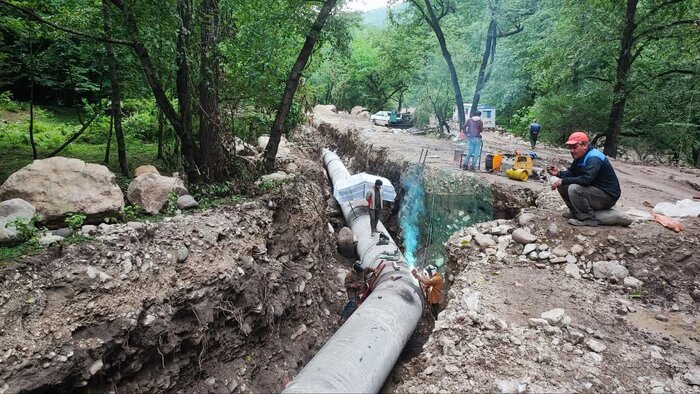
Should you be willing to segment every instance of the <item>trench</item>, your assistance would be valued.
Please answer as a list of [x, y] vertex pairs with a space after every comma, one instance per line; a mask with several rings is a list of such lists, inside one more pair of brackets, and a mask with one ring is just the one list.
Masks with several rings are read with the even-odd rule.
[[[459, 192], [449, 192], [437, 187], [442, 181], [441, 177], [449, 178], [449, 174], [440, 173], [427, 175], [416, 164], [391, 160], [384, 149], [374, 151], [351, 133], [344, 133], [322, 123], [318, 129], [327, 139], [326, 143], [345, 160], [351, 173], [364, 172], [383, 176], [391, 180], [397, 192], [397, 198], [390, 212], [380, 218], [405, 255], [415, 266], [420, 267], [431, 263], [437, 266], [445, 279], [443, 293], [443, 306], [449, 302], [448, 294], [453, 278], [453, 272], [459, 265], [447, 258], [444, 243], [456, 232], [466, 227], [496, 219], [512, 219], [525, 208], [535, 206], [536, 196], [532, 190], [525, 188], [506, 188], [498, 184], [490, 184], [470, 178]], [[424, 345], [429, 338], [435, 324], [430, 315], [425, 313], [401, 353], [397, 362], [383, 385], [382, 392], [391, 392], [393, 386], [401, 381], [401, 366], [421, 354]], [[421, 203], [416, 208], [415, 199]]]

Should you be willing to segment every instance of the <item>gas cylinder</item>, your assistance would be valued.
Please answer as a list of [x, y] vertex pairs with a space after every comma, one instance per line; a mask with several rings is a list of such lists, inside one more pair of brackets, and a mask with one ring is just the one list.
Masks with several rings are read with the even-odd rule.
[[522, 181], [526, 181], [528, 178], [528, 174], [527, 170], [523, 169], [518, 169], [512, 168], [505, 171], [507, 176], [511, 179]]

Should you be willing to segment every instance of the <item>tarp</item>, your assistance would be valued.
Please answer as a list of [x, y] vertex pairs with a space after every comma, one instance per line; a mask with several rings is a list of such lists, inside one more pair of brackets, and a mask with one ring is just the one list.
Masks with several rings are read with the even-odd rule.
[[369, 174], [363, 172], [351, 176], [339, 182], [335, 185], [334, 196], [339, 203], [343, 203], [365, 198], [367, 192], [374, 187], [375, 181], [379, 178], [382, 182], [381, 193], [383, 201], [394, 201], [396, 197], [396, 192], [393, 186], [389, 180], [383, 177]]
[[700, 216], [700, 202], [693, 201], [690, 199], [686, 199], [675, 202], [677, 203], [663, 202], [658, 203], [653, 209], [653, 212], [672, 217], [684, 217], [688, 216], [695, 217]]

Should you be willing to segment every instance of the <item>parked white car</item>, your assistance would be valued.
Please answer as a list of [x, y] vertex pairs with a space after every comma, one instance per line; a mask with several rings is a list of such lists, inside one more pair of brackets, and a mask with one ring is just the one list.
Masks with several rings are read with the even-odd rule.
[[387, 125], [390, 119], [390, 112], [388, 111], [378, 111], [378, 112], [372, 115], [371, 115], [370, 119], [373, 124], [383, 125]]

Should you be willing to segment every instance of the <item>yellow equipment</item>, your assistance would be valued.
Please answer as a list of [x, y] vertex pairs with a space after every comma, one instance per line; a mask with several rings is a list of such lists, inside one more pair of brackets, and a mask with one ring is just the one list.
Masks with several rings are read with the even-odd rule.
[[516, 180], [523, 181], [523, 182], [527, 180], [529, 176], [528, 172], [526, 169], [518, 168], [513, 167], [505, 171], [506, 175], [510, 178]]
[[[527, 176], [531, 176], [533, 171], [533, 162], [531, 156], [527, 155], [516, 155], [512, 169], [521, 169], [527, 172]], [[527, 179], [526, 177], [523, 181]]]

